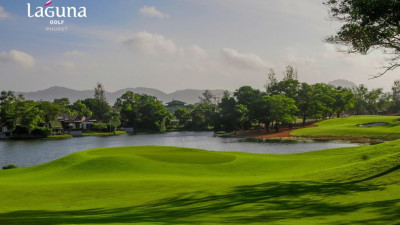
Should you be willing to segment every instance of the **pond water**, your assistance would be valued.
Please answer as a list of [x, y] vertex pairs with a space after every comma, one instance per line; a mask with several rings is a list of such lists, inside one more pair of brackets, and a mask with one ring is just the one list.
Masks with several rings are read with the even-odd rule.
[[243, 139], [237, 138], [223, 138], [213, 137], [213, 132], [171, 132], [173, 133], [155, 134], [125, 135], [106, 137], [85, 137], [61, 140], [41, 140], [13, 141], [9, 140], [5, 141], [0, 141], [0, 167], [12, 163], [20, 167], [31, 166], [45, 163], [70, 154], [76, 152], [94, 148], [103, 147], [134, 146], [151, 145], [188, 147], [216, 151], [235, 151], [267, 154], [288, 154], [335, 148], [358, 146], [358, 144], [333, 142], [317, 142], [307, 143], [303, 142], [293, 143], [257, 143], [243, 142]]
[[384, 126], [388, 123], [385, 122], [376, 122], [374, 123], [362, 124], [358, 126], [365, 127], [371, 127]]

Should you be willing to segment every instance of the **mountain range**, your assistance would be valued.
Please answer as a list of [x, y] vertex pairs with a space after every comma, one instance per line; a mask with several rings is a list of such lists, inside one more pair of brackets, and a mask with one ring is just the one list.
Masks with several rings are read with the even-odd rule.
[[[140, 94], [145, 94], [153, 96], [165, 103], [169, 102], [173, 100], [177, 100], [185, 102], [189, 104], [199, 103], [199, 98], [205, 90], [188, 89], [175, 91], [175, 92], [168, 94], [157, 89], [149, 88], [139, 87], [137, 88], [129, 88], [123, 89], [113, 92], [106, 92], [106, 96], [107, 100], [110, 104], [114, 104], [117, 98], [121, 97], [125, 92], [130, 91]], [[22, 94], [26, 99], [31, 100], [39, 101], [40, 100], [48, 101], [52, 101], [57, 98], [62, 98], [67, 97], [72, 102], [81, 99], [91, 98], [94, 94], [94, 90], [76, 90], [63, 87], [55, 86], [47, 89], [31, 92], [18, 92], [15, 94]], [[210, 90], [214, 95], [218, 97], [222, 97], [224, 90]]]
[[353, 82], [347, 80], [341, 79], [337, 79], [339, 80], [335, 80], [328, 83], [328, 84], [332, 85], [336, 87], [340, 87], [338, 86], [345, 88], [353, 88], [359, 86]]
[[[157, 97], [160, 100], [164, 103], [169, 102], [173, 100], [177, 100], [185, 102], [189, 104], [194, 104], [199, 102], [199, 98], [205, 90], [190, 89], [180, 90], [173, 92], [168, 94], [162, 91], [152, 88], [139, 87], [135, 88], [127, 88], [123, 89], [113, 92], [106, 92], [106, 97], [108, 102], [113, 105], [117, 98], [123, 95], [125, 92], [130, 91], [140, 94], [145, 94]], [[81, 99], [91, 98], [94, 94], [94, 90], [76, 90], [63, 87], [55, 86], [47, 89], [31, 92], [17, 92], [17, 94], [23, 94], [26, 99], [38, 101], [41, 100], [48, 101], [52, 101], [57, 98], [61, 98], [65, 97], [69, 98], [71, 102]], [[335, 86], [340, 86], [344, 87], [351, 88], [356, 86], [356, 84], [350, 81], [346, 80], [335, 80], [328, 83]], [[217, 97], [222, 97], [224, 90], [221, 89], [211, 90], [211, 92]]]

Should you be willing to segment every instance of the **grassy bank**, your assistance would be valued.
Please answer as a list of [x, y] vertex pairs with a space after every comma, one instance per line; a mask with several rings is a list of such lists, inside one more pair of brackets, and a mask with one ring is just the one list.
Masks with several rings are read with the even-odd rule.
[[172, 147], [129, 147], [96, 149], [77, 153], [40, 166], [0, 171], [0, 224], [125, 224], [129, 223], [144, 224], [395, 224], [400, 221], [400, 140], [377, 145], [329, 150], [289, 155], [263, 155], [243, 153], [222, 153]]
[[126, 132], [124, 131], [116, 131], [115, 133], [113, 132], [85, 132], [84, 131], [83, 136], [113, 136], [117, 135], [126, 134]]
[[73, 136], [68, 134], [65, 134], [61, 135], [52, 135], [46, 138], [49, 139], [55, 140], [60, 139], [68, 139], [73, 138]]
[[[360, 139], [368, 138], [390, 140], [400, 139], [400, 121], [399, 123], [400, 117], [396, 116], [352, 116], [352, 117], [327, 120], [322, 122], [316, 123], [316, 127], [295, 130], [290, 134], [295, 136], [310, 137], [317, 137], [321, 138], [326, 137], [328, 140], [330, 137], [347, 139], [351, 138], [355, 139], [359, 138]], [[383, 126], [369, 127], [362, 127], [358, 125], [374, 123], [380, 122], [387, 123]]]

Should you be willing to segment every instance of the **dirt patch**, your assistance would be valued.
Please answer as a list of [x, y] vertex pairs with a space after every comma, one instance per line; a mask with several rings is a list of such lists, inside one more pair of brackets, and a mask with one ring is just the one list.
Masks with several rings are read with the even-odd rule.
[[275, 130], [271, 130], [268, 132], [267, 133], [266, 129], [254, 130], [238, 131], [236, 132], [236, 136], [244, 137], [261, 138], [284, 138], [293, 137], [290, 133], [295, 130], [298, 129], [314, 127], [316, 127], [316, 125], [309, 125], [305, 126], [296, 126], [291, 129], [285, 127], [285, 128], [280, 129], [280, 131], [279, 132], [275, 132]]
[[319, 141], [343, 141], [347, 142], [358, 143], [377, 144], [382, 143], [389, 140], [369, 138], [357, 137], [335, 136], [310, 136], [304, 137], [292, 136], [290, 133], [295, 130], [304, 128], [317, 127], [315, 124], [311, 124], [304, 126], [298, 125], [290, 129], [286, 127], [281, 129], [280, 132], [275, 132], [275, 130], [271, 130], [268, 132], [264, 129], [259, 130], [261, 131], [255, 130], [237, 131], [234, 136], [248, 138], [272, 139], [280, 138], [285, 139], [285, 138], [289, 139], [294, 138], [292, 139], [305, 138], [310, 140]]

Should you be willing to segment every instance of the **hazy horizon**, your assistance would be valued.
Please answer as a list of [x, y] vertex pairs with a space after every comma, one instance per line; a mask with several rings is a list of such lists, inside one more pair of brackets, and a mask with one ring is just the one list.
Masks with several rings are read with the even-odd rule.
[[[0, 28], [3, 32], [0, 39], [0, 90], [12, 90], [20, 92], [27, 92], [41, 90], [54, 86], [59, 86], [79, 90], [88, 90], [93, 88], [97, 82], [103, 83], [107, 90], [114, 91], [128, 87], [146, 87], [158, 89], [166, 93], [184, 89], [220, 89], [232, 91], [244, 85], [249, 85], [263, 90], [269, 68], [275, 69], [280, 79], [286, 65], [290, 64], [298, 69], [300, 81], [312, 83], [344, 79], [373, 88], [383, 88], [389, 91], [398, 71], [391, 72], [380, 78], [369, 81], [369, 75], [380, 73], [385, 58], [378, 52], [367, 56], [357, 55], [348, 55], [337, 52], [335, 47], [324, 42], [324, 38], [336, 32], [338, 24], [329, 20], [328, 9], [321, 1], [299, 0], [205, 0], [200, 2], [193, 0], [172, 0], [167, 2], [154, 0], [78, 1], [68, 1], [54, 0], [53, 5], [58, 6], [69, 5], [87, 7], [87, 18], [65, 19], [65, 24], [70, 30], [65, 32], [46, 32], [43, 28], [49, 25], [49, 18], [27, 18], [27, 2], [13, 1], [0, 1]], [[31, 1], [32, 6], [44, 5], [45, 1]]]
[[[200, 89], [191, 88], [179, 89], [171, 91], [172, 92], [167, 92], [157, 88], [149, 87], [145, 87], [139, 86], [141, 87], [125, 87], [114, 90], [110, 90], [105, 87], [105, 91], [108, 92], [116, 92], [121, 90], [130, 89], [138, 89], [142, 88], [147, 89], [152, 89], [156, 90], [169, 94], [179, 91], [188, 90], [225, 90], [227, 89], [223, 89], [219, 88], [215, 89], [199, 88]], [[64, 88], [73, 90], [78, 91], [94, 91], [95, 87], [86, 89], [77, 89], [69, 87], [55, 85], [45, 88], [36, 90], [28, 91], [10, 90], [5, 89], [5, 90], [10, 91], [21, 93], [24, 92], [34, 92], [41, 91], [56, 87], [60, 88]], [[229, 91], [235, 91], [233, 90], [228, 90]]]
[[[136, 87], [122, 87], [114, 90], [110, 90], [105, 87], [105, 90], [112, 93], [127, 89], [138, 89], [142, 88], [147, 89], [154, 89], [162, 92], [166, 94], [171, 94], [178, 91], [191, 90], [226, 90], [232, 92], [236, 91], [235, 90], [240, 88], [241, 86], [231, 90], [220, 88], [213, 89], [207, 88], [190, 88], [178, 89], [170, 91], [164, 91], [164, 90], [152, 87], [147, 87], [140, 86]], [[95, 85], [94, 84], [92, 88], [83, 89], [79, 89], [71, 87], [56, 85], [52, 86], [51, 86], [40, 89], [28, 91], [20, 90], [3, 89], [3, 90], [8, 91], [12, 91], [17, 93], [30, 92], [36, 92], [46, 90], [52, 88], [58, 87], [59, 88], [64, 88], [73, 90], [78, 91], [90, 91], [95, 89]], [[339, 80], [332, 80], [332, 81], [328, 81], [323, 83], [329, 83], [333, 81], [337, 81]], [[349, 80], [339, 79], [344, 81], [348, 81]], [[360, 84], [354, 83], [358, 86]], [[261, 88], [261, 90], [265, 89], [266, 88]], [[1, 88], [0, 91], [2, 91]]]

